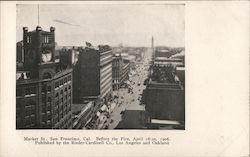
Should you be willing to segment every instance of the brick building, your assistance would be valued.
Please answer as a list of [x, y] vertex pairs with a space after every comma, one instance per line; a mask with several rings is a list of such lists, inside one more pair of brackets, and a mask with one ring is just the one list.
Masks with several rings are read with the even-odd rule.
[[28, 129], [32, 128], [41, 129], [65, 129], [72, 128], [71, 108], [72, 96], [72, 69], [68, 68], [64, 69], [59, 62], [55, 62], [55, 28], [51, 26], [50, 31], [43, 31], [41, 27], [37, 26], [36, 30], [28, 32], [28, 27], [23, 27], [23, 66], [17, 69], [16, 76], [16, 129]]

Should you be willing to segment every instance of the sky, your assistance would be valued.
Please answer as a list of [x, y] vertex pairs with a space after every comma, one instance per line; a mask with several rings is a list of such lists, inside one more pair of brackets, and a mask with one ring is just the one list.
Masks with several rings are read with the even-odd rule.
[[[151, 47], [151, 38], [154, 36], [155, 45], [179, 47], [179, 46], [184, 47], [185, 43], [185, 5], [161, 4], [39, 4], [39, 24], [44, 31], [49, 31], [50, 25], [56, 28], [55, 32], [56, 40], [59, 46], [85, 46], [85, 40], [93, 44], [93, 45], [106, 44], [113, 46], [116, 46], [122, 43], [123, 46], [144, 46]], [[34, 4], [19, 4], [17, 7], [17, 41], [22, 40], [22, 27], [28, 27], [30, 31], [34, 30], [38, 24], [38, 5]]]

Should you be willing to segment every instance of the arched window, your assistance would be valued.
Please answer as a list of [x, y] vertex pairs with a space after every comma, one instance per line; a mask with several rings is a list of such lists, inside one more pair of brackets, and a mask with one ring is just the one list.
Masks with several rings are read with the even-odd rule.
[[48, 86], [48, 92], [51, 92], [51, 86]]
[[48, 97], [48, 102], [51, 103], [51, 99], [52, 98]]
[[52, 78], [51, 74], [47, 72], [43, 74], [43, 79], [48, 79]]

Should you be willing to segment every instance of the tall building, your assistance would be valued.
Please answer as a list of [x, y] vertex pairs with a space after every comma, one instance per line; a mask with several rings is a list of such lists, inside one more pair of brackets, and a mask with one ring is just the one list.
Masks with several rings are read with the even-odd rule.
[[74, 99], [74, 103], [82, 103], [86, 100], [94, 100], [98, 99], [103, 100], [108, 100], [111, 94], [112, 90], [112, 50], [108, 45], [104, 45], [100, 46], [99, 44], [98, 48], [96, 48], [88, 46], [80, 52], [78, 59], [78, 61], [74, 68], [73, 77], [74, 75], [73, 85], [74, 89], [73, 93]]
[[130, 66], [130, 61], [125, 59], [123, 59], [122, 62], [121, 77], [121, 83], [122, 83], [126, 82], [129, 78]]
[[23, 27], [23, 44], [24, 60], [23, 67], [17, 69], [16, 78], [16, 129], [27, 129], [31, 128], [44, 129], [44, 128], [51, 129], [63, 129], [72, 128], [71, 108], [72, 96], [72, 69], [69, 68], [63, 69], [60, 62], [55, 62], [55, 28], [51, 26], [50, 31], [43, 31], [41, 27], [37, 26], [36, 30], [28, 32], [28, 27]]
[[120, 88], [121, 79], [121, 75], [122, 71], [121, 72], [122, 66], [122, 58], [120, 54], [114, 54], [112, 58], [112, 84], [113, 90], [116, 90]]
[[130, 65], [130, 61], [126, 59], [123, 59], [121, 55], [119, 54], [115, 54], [114, 56], [113, 54], [112, 61], [112, 84], [113, 90], [119, 89], [122, 84], [123, 83], [129, 79]]
[[77, 63], [78, 59], [79, 51], [79, 47], [78, 49], [74, 47], [70, 48], [63, 47], [60, 51], [59, 49], [59, 59], [63, 67], [67, 67], [68, 66], [72, 67]]

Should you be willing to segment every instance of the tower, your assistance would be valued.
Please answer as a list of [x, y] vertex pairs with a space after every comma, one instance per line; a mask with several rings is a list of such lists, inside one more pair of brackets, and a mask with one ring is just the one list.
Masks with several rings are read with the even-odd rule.
[[153, 60], [155, 57], [154, 43], [154, 39], [153, 35], [151, 41], [152, 55]]
[[24, 63], [24, 70], [20, 71], [17, 71], [17, 73], [21, 73], [21, 78], [17, 80], [16, 86], [17, 92], [16, 102], [17, 110], [17, 128], [57, 128], [55, 129], [64, 128], [72, 128], [71, 109], [72, 99], [72, 84], [71, 80], [72, 76], [72, 68], [65, 68], [63, 69], [59, 63], [55, 61], [55, 28], [50, 26], [50, 31], [43, 31], [41, 27], [37, 26], [35, 30], [29, 32], [27, 27], [23, 28]]
[[53, 69], [55, 61], [55, 32], [54, 34], [55, 29], [54, 27], [50, 27], [50, 31], [43, 31], [41, 27], [37, 25], [36, 30], [28, 32], [28, 28], [27, 27], [23, 27], [23, 36], [24, 56], [24, 69], [31, 72], [30, 73], [32, 78], [37, 77], [38, 77], [39, 73], [39, 69], [44, 69], [45, 66], [48, 69]]
[[152, 39], [151, 44], [152, 49], [154, 49], [154, 37], [152, 35]]

